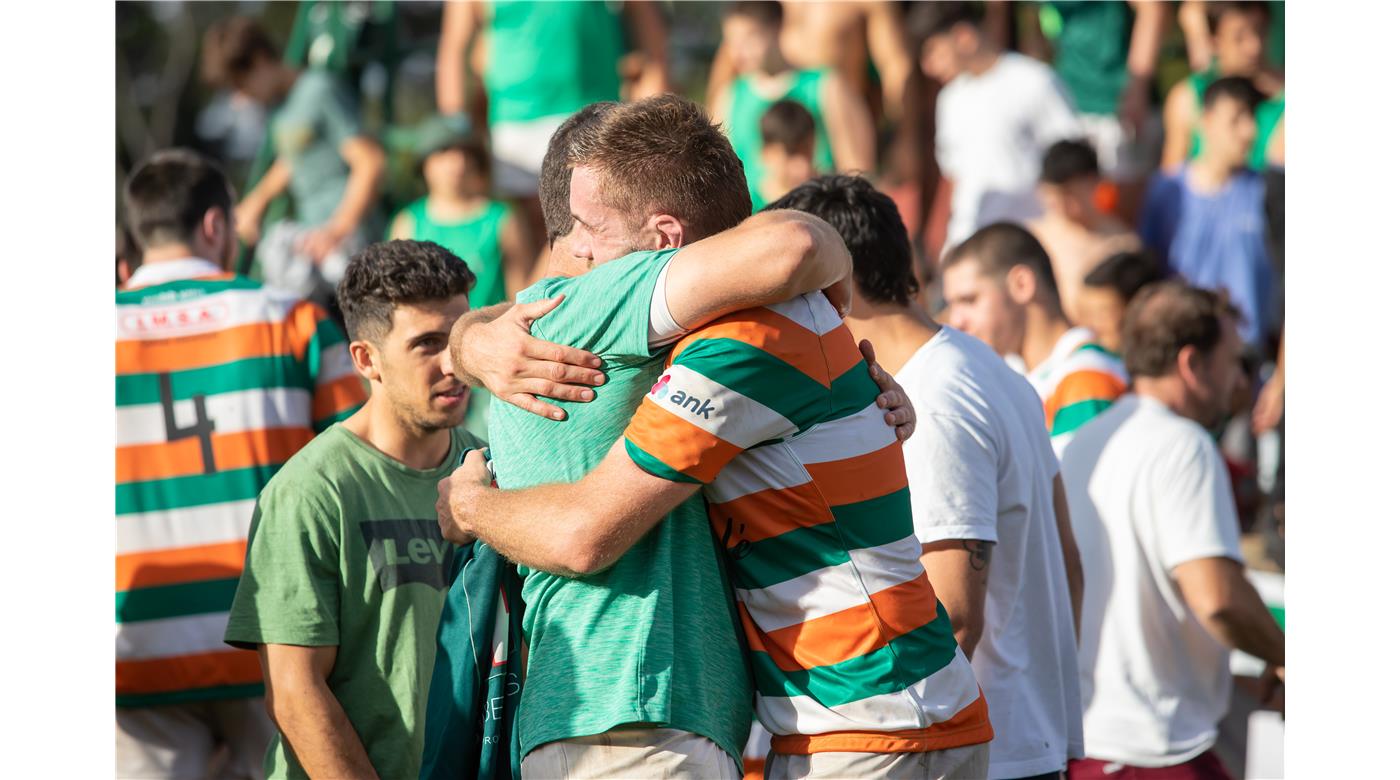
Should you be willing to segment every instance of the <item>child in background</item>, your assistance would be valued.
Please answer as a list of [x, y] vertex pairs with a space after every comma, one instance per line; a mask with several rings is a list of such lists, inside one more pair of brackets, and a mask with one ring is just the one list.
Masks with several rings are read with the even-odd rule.
[[762, 144], [761, 155], [763, 175], [757, 187], [762, 201], [753, 203], [756, 212], [768, 203], [781, 197], [799, 185], [817, 175], [814, 159], [816, 143], [816, 128], [814, 119], [809, 111], [797, 101], [784, 99], [776, 102], [764, 113], [760, 121]]
[[1062, 308], [1072, 323], [1084, 325], [1080, 299], [1085, 275], [1111, 254], [1138, 250], [1142, 243], [1129, 226], [1097, 207], [1095, 197], [1101, 183], [1101, 174], [1095, 150], [1086, 140], [1060, 140], [1048, 148], [1043, 158], [1037, 195], [1046, 213], [1027, 226], [1044, 247], [1050, 258], [1059, 289]]
[[1121, 353], [1123, 320], [1126, 307], [1138, 290], [1163, 278], [1156, 261], [1146, 252], [1121, 252], [1111, 256], [1090, 271], [1083, 279], [1082, 291], [1079, 298], [1081, 313], [1080, 324], [1094, 331], [1100, 344], [1113, 352]]
[[[506, 202], [489, 197], [489, 156], [482, 142], [437, 116], [420, 128], [419, 154], [421, 173], [427, 186], [428, 194], [399, 211], [391, 225], [388, 238], [430, 241], [439, 244], [464, 261], [476, 279], [467, 296], [471, 310], [506, 301], [531, 283], [535, 259], [529, 249], [523, 222]], [[479, 388], [471, 389], [465, 425], [472, 434], [485, 441], [490, 392]]]

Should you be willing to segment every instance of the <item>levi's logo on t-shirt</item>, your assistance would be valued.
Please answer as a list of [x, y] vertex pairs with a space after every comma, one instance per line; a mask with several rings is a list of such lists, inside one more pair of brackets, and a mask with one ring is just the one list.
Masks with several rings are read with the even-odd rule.
[[371, 564], [383, 592], [408, 583], [422, 583], [437, 589], [445, 588], [450, 582], [450, 572], [453, 556], [451, 543], [442, 538], [440, 529], [436, 521], [416, 519], [362, 521], [358, 526], [369, 550]]

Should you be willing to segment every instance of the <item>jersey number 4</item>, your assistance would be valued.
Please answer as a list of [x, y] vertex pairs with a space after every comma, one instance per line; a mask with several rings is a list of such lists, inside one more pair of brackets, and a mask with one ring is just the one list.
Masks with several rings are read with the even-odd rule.
[[195, 424], [181, 428], [175, 421], [174, 402], [170, 374], [159, 374], [160, 397], [167, 441], [173, 442], [193, 437], [198, 438], [203, 462], [203, 473], [210, 474], [216, 472], [212, 443], [212, 435], [214, 431], [213, 421], [208, 417], [204, 394], [192, 395], [192, 400], [196, 415]]

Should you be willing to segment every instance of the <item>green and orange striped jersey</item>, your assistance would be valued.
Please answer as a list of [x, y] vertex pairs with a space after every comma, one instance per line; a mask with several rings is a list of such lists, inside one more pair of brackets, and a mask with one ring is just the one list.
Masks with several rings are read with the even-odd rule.
[[770, 307], [746, 310], [718, 319], [676, 344], [663, 374], [638, 409], [625, 433], [625, 447], [638, 467], [670, 481], [703, 483], [713, 527], [727, 553], [755, 679], [758, 718], [774, 736], [773, 749], [781, 753], [930, 751], [986, 742], [992, 738], [986, 703], [919, 560], [901, 447], [875, 401], [878, 391], [850, 333], [824, 296], [816, 292]]
[[1050, 355], [1026, 376], [1043, 402], [1046, 422], [1055, 453], [1059, 457], [1078, 428], [1106, 409], [1127, 390], [1129, 378], [1121, 360], [1117, 355], [1093, 341], [1093, 333], [1084, 327], [1075, 327], [1066, 332], [1056, 343]]
[[117, 339], [116, 344], [116, 697], [118, 706], [147, 706], [196, 700], [261, 695], [262, 681], [257, 655], [233, 649], [222, 642], [227, 615], [244, 563], [247, 535], [256, 496], [278, 468], [319, 431], [348, 416], [365, 400], [365, 389], [353, 369], [343, 333], [318, 306], [272, 291], [203, 260], [189, 259], [143, 266], [116, 296]]

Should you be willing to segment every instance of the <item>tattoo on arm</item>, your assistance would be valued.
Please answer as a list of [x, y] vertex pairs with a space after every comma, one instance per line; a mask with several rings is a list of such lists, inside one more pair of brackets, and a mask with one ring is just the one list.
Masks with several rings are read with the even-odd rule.
[[990, 562], [993, 546], [991, 542], [980, 540], [963, 540], [962, 547], [969, 552], [969, 561], [971, 568], [975, 571], [985, 571]]

